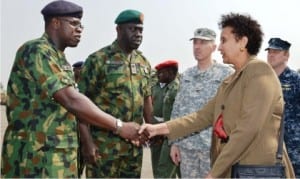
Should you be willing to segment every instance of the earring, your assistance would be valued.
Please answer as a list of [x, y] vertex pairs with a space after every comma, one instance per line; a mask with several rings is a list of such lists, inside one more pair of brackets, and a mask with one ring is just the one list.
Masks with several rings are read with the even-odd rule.
[[243, 47], [241, 47], [240, 50], [242, 52], [246, 49]]

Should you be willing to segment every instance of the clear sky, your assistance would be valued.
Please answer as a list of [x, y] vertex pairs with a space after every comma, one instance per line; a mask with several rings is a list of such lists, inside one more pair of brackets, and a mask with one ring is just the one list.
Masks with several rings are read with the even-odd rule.
[[[180, 72], [196, 64], [192, 52], [192, 44], [189, 40], [193, 35], [194, 30], [199, 27], [207, 27], [216, 31], [217, 34], [218, 44], [220, 31], [217, 24], [219, 22], [221, 15], [231, 12], [245, 13], [249, 14], [260, 23], [265, 34], [264, 41], [258, 56], [265, 60], [267, 55], [264, 50], [267, 46], [267, 41], [272, 37], [280, 37], [292, 43], [290, 50], [291, 54], [289, 61], [289, 66], [295, 70], [300, 68], [300, 37], [299, 32], [300, 22], [298, 18], [300, 17], [300, 1], [296, 0], [186, 0], [71, 0], [84, 8], [84, 13], [82, 21], [85, 27], [80, 44], [75, 48], [67, 48], [65, 52], [68, 59], [71, 64], [79, 60], [83, 60], [91, 53], [107, 45], [111, 44], [116, 37], [116, 33], [114, 21], [116, 17], [122, 10], [129, 9], [135, 9], [143, 12], [145, 17], [144, 24], [144, 37], [142, 45], [139, 48], [148, 59], [153, 67], [164, 59], [177, 59], [179, 63]], [[40, 37], [44, 31], [44, 23], [40, 11], [50, 0], [1, 0], [1, 61], [0, 59], [1, 81], [6, 88], [8, 78], [14, 59], [17, 48], [25, 41]], [[213, 55], [217, 61], [222, 62], [220, 54], [217, 50]]]

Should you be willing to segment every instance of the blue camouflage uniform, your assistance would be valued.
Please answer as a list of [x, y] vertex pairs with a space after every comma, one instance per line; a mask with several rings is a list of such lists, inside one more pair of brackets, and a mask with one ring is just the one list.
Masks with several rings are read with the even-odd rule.
[[284, 96], [285, 104], [285, 129], [284, 138], [288, 153], [289, 156], [293, 165], [296, 177], [300, 179], [300, 74], [293, 70], [287, 67], [279, 76], [279, 80], [280, 80]]

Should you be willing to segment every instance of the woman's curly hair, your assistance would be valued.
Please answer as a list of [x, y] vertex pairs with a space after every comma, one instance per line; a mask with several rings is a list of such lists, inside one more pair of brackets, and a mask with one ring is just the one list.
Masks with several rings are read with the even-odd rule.
[[246, 46], [246, 48], [251, 55], [257, 55], [261, 47], [263, 39], [264, 34], [261, 29], [261, 26], [256, 20], [252, 19], [250, 15], [245, 15], [237, 13], [228, 13], [230, 14], [223, 15], [221, 16], [221, 20], [218, 24], [220, 29], [222, 29], [226, 27], [231, 27], [233, 28], [232, 32], [235, 36], [236, 40], [238, 40], [245, 36], [248, 38], [248, 43]]

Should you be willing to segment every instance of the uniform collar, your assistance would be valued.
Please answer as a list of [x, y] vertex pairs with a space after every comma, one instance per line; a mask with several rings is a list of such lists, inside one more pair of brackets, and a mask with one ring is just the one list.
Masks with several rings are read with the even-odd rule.
[[[120, 47], [116, 39], [111, 45], [113, 51], [117, 53], [119, 53], [126, 54], [124, 52]], [[131, 54], [131, 55], [135, 55], [142, 54], [142, 52], [138, 50], [133, 50]]]
[[64, 52], [63, 52], [57, 48], [52, 40], [47, 33], [44, 33], [41, 38], [44, 40], [45, 40], [50, 44], [52, 48], [56, 50], [57, 52], [62, 54], [63, 56], [64, 54]]

